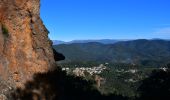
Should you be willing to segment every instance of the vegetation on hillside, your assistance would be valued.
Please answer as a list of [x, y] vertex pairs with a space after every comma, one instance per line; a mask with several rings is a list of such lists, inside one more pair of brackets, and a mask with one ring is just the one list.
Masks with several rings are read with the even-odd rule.
[[114, 64], [115, 63], [135, 64], [138, 65], [157, 67], [163, 66], [170, 62], [170, 41], [158, 40], [136, 40], [132, 41], [120, 42], [114, 44], [110, 44], [92, 43], [81, 43], [67, 44], [63, 44], [54, 46], [55, 49], [59, 52], [65, 55], [66, 59], [63, 63], [72, 63], [76, 62], [81, 63], [87, 63], [91, 62], [104, 63], [106, 62]]
[[5, 38], [6, 38], [10, 35], [9, 34], [8, 30], [5, 25], [2, 24], [2, 32]]

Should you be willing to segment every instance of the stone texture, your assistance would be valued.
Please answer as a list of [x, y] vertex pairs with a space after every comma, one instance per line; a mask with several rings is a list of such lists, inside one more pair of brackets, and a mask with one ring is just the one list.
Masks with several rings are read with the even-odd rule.
[[43, 24], [42, 20], [41, 20], [39, 15], [40, 5], [40, 1], [38, 0], [0, 0], [0, 78], [10, 84], [11, 86], [16, 87], [22, 87], [24, 82], [31, 79], [32, 75], [35, 73], [41, 72], [45, 72], [47, 71], [54, 66], [55, 63], [53, 54], [52, 45], [51, 41], [48, 38], [48, 31]]

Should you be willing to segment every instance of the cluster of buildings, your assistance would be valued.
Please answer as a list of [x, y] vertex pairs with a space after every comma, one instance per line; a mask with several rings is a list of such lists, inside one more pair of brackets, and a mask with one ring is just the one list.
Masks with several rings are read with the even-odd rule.
[[138, 72], [138, 70], [136, 69], [132, 69], [126, 70], [122, 69], [118, 70], [117, 68], [116, 72], [121, 72], [130, 73], [134, 74]]
[[166, 72], [168, 69], [169, 68], [163, 67], [160, 68], [160, 69]]
[[77, 67], [73, 69], [67, 68], [62, 68], [62, 70], [67, 72], [70, 73], [71, 72], [77, 76], [85, 76], [85, 73], [87, 73], [91, 75], [101, 74], [106, 68], [107, 70], [107, 67], [103, 64], [101, 64], [97, 67], [90, 67], [92, 68], [86, 67], [88, 68], [84, 67], [79, 67], [81, 68]]

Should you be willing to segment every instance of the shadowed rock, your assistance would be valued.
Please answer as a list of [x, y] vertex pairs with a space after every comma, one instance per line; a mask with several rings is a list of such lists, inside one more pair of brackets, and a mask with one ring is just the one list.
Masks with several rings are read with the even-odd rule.
[[55, 61], [58, 61], [65, 60], [65, 56], [62, 54], [58, 52], [54, 49], [53, 48], [54, 57]]
[[67, 75], [66, 72], [61, 71], [61, 69], [57, 69], [55, 70], [47, 72], [49, 73], [39, 74], [35, 74], [34, 79], [33, 81], [30, 81], [25, 84], [25, 89], [18, 88], [17, 90], [12, 93], [12, 98], [15, 100], [127, 100], [127, 98], [122, 96], [118, 96], [113, 94], [103, 95], [98, 91], [94, 85], [94, 81], [88, 81], [80, 77], [70, 76], [72, 75]]

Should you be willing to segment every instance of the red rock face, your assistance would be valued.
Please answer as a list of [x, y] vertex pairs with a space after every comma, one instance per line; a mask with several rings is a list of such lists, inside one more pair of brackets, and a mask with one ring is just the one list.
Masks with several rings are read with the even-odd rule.
[[49, 70], [55, 63], [51, 43], [48, 38], [48, 32], [39, 16], [39, 11], [40, 1], [38, 0], [0, 0], [0, 78], [8, 82], [14, 86], [20, 87], [26, 81], [30, 79], [34, 73], [43, 72], [45, 72]]

